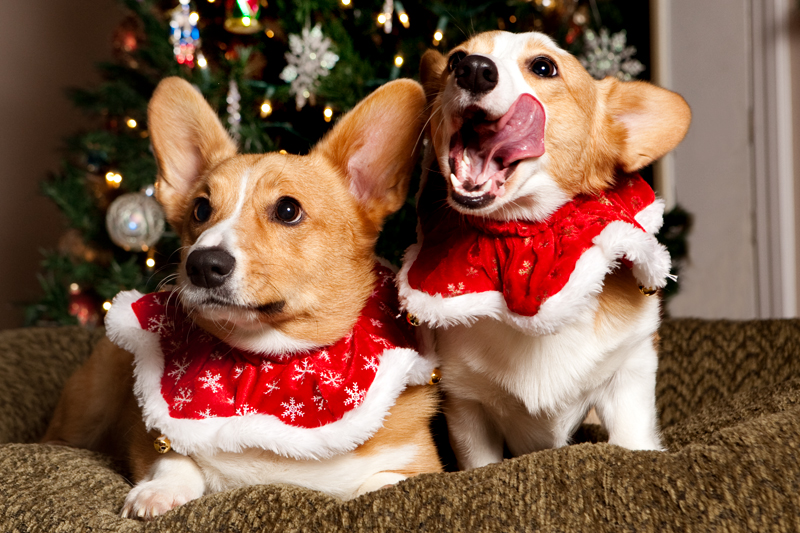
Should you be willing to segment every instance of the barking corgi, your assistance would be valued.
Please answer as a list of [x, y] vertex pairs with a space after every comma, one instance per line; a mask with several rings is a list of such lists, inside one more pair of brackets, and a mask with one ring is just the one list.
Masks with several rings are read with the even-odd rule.
[[151, 137], [159, 168], [157, 194], [169, 222], [182, 239], [181, 258], [175, 291], [144, 296], [134, 291], [118, 294], [106, 318], [107, 336], [67, 384], [44, 440], [126, 456], [135, 482], [123, 505], [122, 516], [150, 519], [204, 494], [254, 484], [289, 483], [317, 490], [342, 498], [350, 498], [420, 473], [442, 470], [428, 424], [438, 405], [435, 390], [428, 385], [433, 367], [406, 321], [395, 320], [399, 312], [393, 272], [375, 261], [373, 248], [385, 217], [403, 206], [424, 120], [426, 100], [421, 85], [407, 79], [389, 83], [358, 104], [306, 157], [284, 154], [240, 155], [212, 109], [191, 85], [175, 77], [160, 83], [148, 107]]
[[611, 78], [596, 82], [576, 59], [540, 33], [489, 32], [475, 36], [445, 56], [429, 50], [421, 61], [421, 76], [431, 112], [427, 134], [431, 148], [422, 161], [427, 169], [418, 199], [418, 243], [407, 250], [397, 282], [403, 307], [422, 322], [435, 328], [450, 439], [462, 469], [502, 461], [505, 447], [515, 456], [541, 449], [564, 446], [592, 406], [609, 434], [609, 443], [632, 449], [661, 450], [654, 395], [659, 298], [651, 295], [666, 284], [670, 267], [668, 252], [652, 236], [661, 227], [664, 204], [635, 172], [673, 149], [683, 139], [690, 122], [690, 109], [679, 95], [643, 82], [624, 82]]

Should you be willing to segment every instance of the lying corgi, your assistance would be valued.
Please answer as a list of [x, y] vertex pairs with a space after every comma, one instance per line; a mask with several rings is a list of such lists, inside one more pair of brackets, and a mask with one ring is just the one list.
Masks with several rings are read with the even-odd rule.
[[134, 291], [118, 294], [106, 318], [107, 337], [67, 384], [44, 440], [126, 455], [135, 483], [124, 504], [122, 516], [150, 519], [201, 495], [253, 484], [288, 483], [319, 490], [341, 498], [350, 498], [420, 473], [442, 470], [428, 426], [438, 402], [434, 387], [427, 386], [434, 363], [421, 355], [414, 332], [399, 315], [393, 272], [377, 263], [372, 251], [384, 219], [404, 203], [427, 105], [422, 87], [410, 80], [398, 80], [380, 88], [346, 115], [306, 157], [283, 154], [237, 155], [236, 147], [205, 100], [188, 82], [172, 77], [161, 82], [149, 105], [149, 127], [160, 170], [156, 191], [170, 223], [182, 238], [181, 260], [175, 291], [144, 296]]
[[431, 150], [422, 163], [430, 169], [418, 198], [419, 242], [408, 250], [397, 282], [403, 307], [422, 322], [435, 327], [450, 438], [461, 468], [469, 469], [503, 460], [505, 445], [513, 455], [565, 445], [592, 406], [610, 435], [608, 442], [631, 449], [661, 450], [654, 398], [659, 297], [650, 295], [665, 285], [671, 267], [668, 252], [652, 236], [661, 226], [664, 205], [634, 172], [673, 149], [683, 139], [690, 122], [690, 109], [679, 95], [646, 83], [593, 79], [575, 58], [540, 33], [515, 34], [497, 31], [477, 35], [444, 56], [429, 50], [421, 61], [421, 77], [431, 110], [428, 133]]

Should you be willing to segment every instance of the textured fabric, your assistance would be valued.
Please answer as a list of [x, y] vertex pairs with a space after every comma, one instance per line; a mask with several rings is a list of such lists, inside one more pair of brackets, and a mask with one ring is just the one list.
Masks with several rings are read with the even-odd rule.
[[[124, 532], [233, 531], [237, 532], [364, 531], [628, 531], [633, 532], [800, 531], [800, 320], [748, 322], [673, 320], [662, 325], [657, 401], [667, 452], [635, 452], [601, 443], [582, 442], [562, 449], [539, 452], [467, 472], [423, 475], [344, 503], [313, 491], [286, 486], [257, 486], [205, 496], [146, 524], [117, 517], [129, 487], [121, 467], [100, 454], [39, 444], [0, 444], [0, 531], [41, 532], [105, 531]], [[65, 378], [87, 353], [97, 335], [75, 328], [0, 331], [0, 442], [30, 441], [42, 434]], [[600, 432], [584, 426], [577, 440], [595, 440]]]
[[170, 417], [196, 420], [257, 414], [270, 415], [289, 425], [308, 428], [318, 427], [335, 421], [361, 404], [377, 373], [384, 352], [395, 348], [416, 349], [415, 334], [405, 320], [395, 319], [399, 313], [393, 273], [385, 267], [376, 266], [376, 285], [351, 333], [332, 345], [309, 351], [257, 354], [232, 347], [198, 328], [182, 308], [175, 295], [165, 292], [146, 295], [130, 305], [141, 328], [158, 335], [163, 360], [157, 361], [162, 370], [160, 394], [167, 404]]
[[669, 253], [653, 235], [661, 226], [664, 205], [639, 175], [620, 175], [614, 188], [594, 195], [579, 195], [560, 207], [546, 219], [538, 222], [500, 221], [461, 214], [443, 205], [444, 180], [433, 174], [426, 180], [418, 202], [420, 217], [418, 242], [407, 250], [398, 278], [401, 306], [423, 322], [434, 327], [473, 323], [477, 318], [491, 317], [532, 335], [552, 334], [593, 305], [593, 296], [600, 292], [606, 275], [623, 263], [629, 268], [640, 285], [652, 289], [664, 287], [671, 271]]

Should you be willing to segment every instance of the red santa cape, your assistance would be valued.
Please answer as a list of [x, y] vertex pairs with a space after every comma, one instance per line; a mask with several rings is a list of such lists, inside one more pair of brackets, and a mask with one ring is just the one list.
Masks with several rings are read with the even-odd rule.
[[667, 250], [653, 236], [662, 224], [663, 204], [639, 175], [620, 175], [615, 187], [597, 195], [581, 195], [568, 202], [542, 222], [500, 221], [460, 214], [441, 201], [440, 176], [434, 174], [435, 183], [428, 183], [417, 202], [420, 215], [418, 243], [408, 249], [398, 280], [401, 302], [404, 308], [424, 322], [437, 327], [470, 323], [479, 317], [491, 317], [505, 322], [528, 334], [549, 334], [573, 320], [592, 303], [601, 289], [605, 276], [622, 262], [629, 267], [642, 287], [663, 288], [669, 275], [670, 259]]
[[259, 447], [297, 458], [322, 458], [351, 450], [375, 433], [401, 391], [408, 385], [427, 383], [433, 364], [419, 355], [415, 335], [406, 322], [395, 319], [399, 313], [392, 271], [376, 265], [378, 281], [351, 333], [332, 345], [291, 353], [255, 353], [230, 346], [192, 323], [173, 292], [142, 295], [135, 290], [117, 295], [105, 321], [110, 339], [135, 355], [135, 389], [148, 429], [156, 428], [169, 437], [173, 448], [180, 453], [236, 451], [249, 447]]

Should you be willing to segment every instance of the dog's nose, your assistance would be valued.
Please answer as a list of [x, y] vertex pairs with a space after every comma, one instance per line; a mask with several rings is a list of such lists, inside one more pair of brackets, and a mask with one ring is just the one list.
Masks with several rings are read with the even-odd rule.
[[189, 278], [194, 285], [205, 288], [213, 288], [221, 286], [234, 270], [235, 264], [235, 258], [223, 249], [219, 248], [207, 248], [193, 251], [188, 257], [186, 261], [186, 271]]
[[498, 79], [498, 71], [494, 62], [487, 57], [479, 55], [469, 55], [457, 64], [454, 71], [457, 83], [462, 88], [476, 94], [484, 93], [490, 91], [497, 85]]

